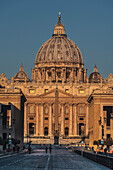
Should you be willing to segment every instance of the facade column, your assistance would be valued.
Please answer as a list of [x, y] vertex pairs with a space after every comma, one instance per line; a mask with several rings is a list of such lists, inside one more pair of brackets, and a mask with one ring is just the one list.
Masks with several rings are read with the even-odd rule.
[[69, 127], [69, 136], [72, 136], [72, 129], [73, 125], [72, 121], [73, 111], [73, 104], [70, 104], [70, 114]]
[[64, 133], [64, 104], [62, 104], [62, 108], [61, 117], [61, 134], [63, 137]]
[[36, 108], [36, 136], [40, 135], [39, 134], [39, 105], [37, 103]]
[[89, 120], [88, 122], [89, 116], [89, 108], [87, 104], [86, 107], [86, 136], [88, 136], [89, 126]]
[[100, 115], [101, 123], [99, 127], [99, 139], [102, 139], [102, 125], [104, 124], [103, 115], [103, 105], [101, 103], [100, 108]]
[[73, 107], [74, 111], [74, 135], [77, 135], [77, 107], [75, 103], [74, 105], [74, 109]]
[[107, 120], [107, 111], [103, 111], [103, 115], [104, 123], [104, 136], [103, 136], [105, 140], [106, 138], [106, 134], [107, 136], [106, 132], [106, 128]]
[[52, 134], [52, 104], [50, 104], [49, 109], [50, 107], [49, 112], [49, 136], [53, 135]]
[[111, 113], [110, 126], [110, 131], [111, 137], [113, 140], [113, 113]]
[[27, 123], [27, 103], [25, 103], [24, 108], [24, 136], [25, 138], [28, 134]]
[[43, 136], [44, 134], [44, 106], [45, 105], [41, 104], [41, 131], [40, 129], [41, 134], [39, 135]]

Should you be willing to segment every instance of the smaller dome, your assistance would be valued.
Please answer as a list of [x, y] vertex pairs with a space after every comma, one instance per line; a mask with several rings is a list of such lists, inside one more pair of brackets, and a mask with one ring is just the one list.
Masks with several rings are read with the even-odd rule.
[[98, 72], [96, 65], [95, 65], [93, 73], [90, 74], [89, 79], [89, 83], [100, 83], [102, 78], [101, 74]]
[[23, 82], [27, 81], [28, 83], [30, 81], [28, 76], [26, 72], [24, 72], [23, 65], [22, 66], [21, 64], [20, 69], [18, 73], [17, 72], [14, 78], [14, 81]]

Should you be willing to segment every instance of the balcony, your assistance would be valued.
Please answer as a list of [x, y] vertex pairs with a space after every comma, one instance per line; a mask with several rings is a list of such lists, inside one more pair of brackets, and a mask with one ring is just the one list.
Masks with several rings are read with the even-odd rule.
[[28, 113], [28, 117], [35, 117], [36, 115], [36, 113]]

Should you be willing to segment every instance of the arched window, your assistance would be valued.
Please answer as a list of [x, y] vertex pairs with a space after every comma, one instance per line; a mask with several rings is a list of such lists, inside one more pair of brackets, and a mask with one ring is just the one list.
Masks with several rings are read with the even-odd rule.
[[65, 136], [68, 136], [69, 134], [69, 128], [67, 126], [65, 129]]
[[80, 106], [80, 114], [83, 114], [85, 112], [83, 110], [83, 106]]
[[65, 113], [68, 114], [69, 114], [69, 108], [67, 106], [65, 109]]
[[44, 136], [48, 136], [48, 127], [45, 127], [44, 130]]
[[34, 106], [30, 106], [30, 110], [29, 111], [30, 113], [34, 113]]
[[48, 112], [48, 107], [45, 107], [45, 113], [47, 116]]

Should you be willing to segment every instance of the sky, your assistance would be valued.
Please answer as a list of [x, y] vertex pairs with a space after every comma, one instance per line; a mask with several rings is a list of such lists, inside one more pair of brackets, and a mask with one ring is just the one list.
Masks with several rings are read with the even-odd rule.
[[58, 16], [59, 10], [61, 13], [61, 20], [65, 27], [67, 36], [70, 39], [78, 46], [82, 54], [84, 63], [84, 68], [87, 68], [87, 76], [89, 76], [93, 70], [96, 63], [98, 70], [104, 78], [108, 77], [109, 73], [113, 73], [113, 0], [9, 0], [0, 0], [0, 74], [5, 73], [7, 78], [9, 79], [16, 74], [19, 70], [21, 63], [24, 67], [24, 70], [28, 75], [31, 80], [31, 68], [35, 68], [35, 61], [36, 55], [38, 51], [42, 44], [52, 37], [55, 25], [58, 20]]

